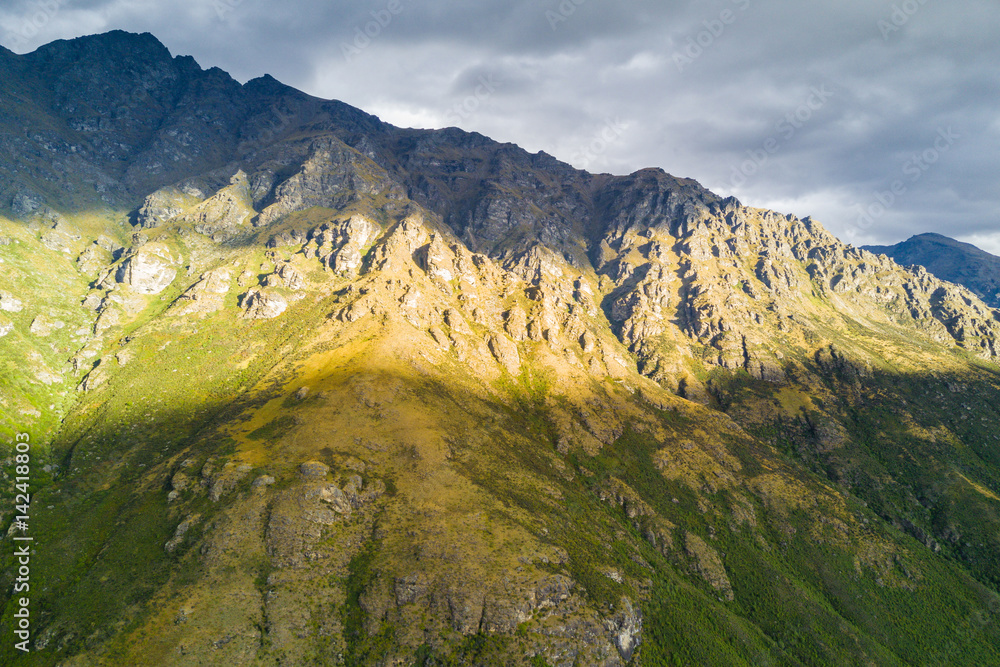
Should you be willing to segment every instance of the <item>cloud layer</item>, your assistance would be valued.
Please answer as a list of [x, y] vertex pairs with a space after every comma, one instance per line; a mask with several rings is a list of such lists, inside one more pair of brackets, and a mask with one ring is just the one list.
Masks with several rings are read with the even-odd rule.
[[0, 43], [22, 53], [49, 41], [114, 29], [152, 32], [176, 54], [191, 54], [205, 67], [220, 66], [242, 81], [266, 73], [316, 96], [343, 100], [397, 125], [419, 127], [457, 126], [552, 154], [581, 168], [624, 174], [649, 165], [695, 179], [722, 195], [736, 195], [745, 203], [817, 218], [844, 240], [854, 243], [892, 243], [917, 233], [934, 231], [967, 240], [1000, 254], [1000, 109], [1000, 5], [984, 0], [842, 0], [834, 4], [788, 0], [725, 0], [679, 3], [645, 0], [614, 4], [598, 0], [484, 0], [466, 4], [451, 0], [365, 0], [348, 4], [309, 0], [174, 0], [17, 0], [0, 11]]

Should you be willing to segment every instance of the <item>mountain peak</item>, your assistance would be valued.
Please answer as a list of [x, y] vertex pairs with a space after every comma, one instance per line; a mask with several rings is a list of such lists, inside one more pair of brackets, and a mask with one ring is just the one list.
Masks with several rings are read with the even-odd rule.
[[993, 308], [1000, 308], [1000, 258], [985, 251], [972, 244], [959, 241], [941, 234], [931, 232], [914, 235], [905, 241], [889, 246], [866, 246], [867, 250], [890, 257], [900, 264], [921, 266], [941, 279], [965, 286]]
[[[3, 70], [11, 94], [0, 98], [0, 457], [12, 461], [16, 433], [31, 432], [31, 527], [46, 545], [31, 555], [32, 656], [0, 643], [0, 664], [490, 664], [624, 667], [629, 664], [1000, 664], [997, 584], [1000, 580], [1000, 465], [996, 445], [1000, 327], [996, 313], [966, 289], [842, 243], [811, 219], [750, 207], [655, 167], [624, 176], [593, 174], [474, 132], [397, 128], [342, 102], [317, 100], [264, 75], [241, 86], [220, 68], [202, 70], [149, 36], [120, 32], [50, 44]], [[1, 523], [17, 533], [9, 504], [0, 508]], [[933, 238], [908, 243], [948, 251]]]
[[173, 58], [166, 46], [150, 33], [137, 33], [120, 30], [113, 30], [108, 32], [65, 40], [57, 40], [39, 47], [29, 55], [50, 59], [97, 59], [104, 60], [117, 57], [125, 57], [131, 60], [161, 60]]
[[281, 95], [291, 93], [307, 97], [307, 94], [280, 81], [267, 72], [263, 75], [245, 82], [244, 87], [246, 90], [255, 94], [268, 95]]

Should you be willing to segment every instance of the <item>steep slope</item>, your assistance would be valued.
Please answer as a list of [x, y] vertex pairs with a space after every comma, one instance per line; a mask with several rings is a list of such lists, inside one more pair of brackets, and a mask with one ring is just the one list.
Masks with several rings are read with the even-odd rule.
[[[338, 102], [316, 100], [265, 77], [241, 86], [219, 72], [170, 55], [149, 36], [111, 34], [49, 45], [26, 57], [0, 53], [3, 75], [19, 93], [7, 99], [0, 143], [6, 172], [0, 258], [9, 269], [0, 316], [4, 435], [29, 430], [36, 441], [32, 516], [35, 651], [29, 657], [0, 646], [5, 664], [789, 664], [1000, 664], [1000, 451], [995, 433], [1000, 402], [996, 313], [969, 291], [837, 240], [816, 222], [742, 206], [656, 169], [625, 176], [593, 175], [472, 133], [397, 129]], [[2, 615], [9, 628], [15, 603], [8, 595]], [[107, 63], [133, 53], [120, 72]], [[6, 583], [15, 570], [4, 549]]]
[[981, 298], [988, 305], [994, 308], [1000, 307], [1000, 258], [984, 251], [971, 244], [963, 243], [939, 234], [927, 233], [914, 236], [907, 240], [892, 246], [869, 246], [864, 248], [874, 253], [886, 255], [901, 265], [920, 265], [939, 278], [964, 286]]

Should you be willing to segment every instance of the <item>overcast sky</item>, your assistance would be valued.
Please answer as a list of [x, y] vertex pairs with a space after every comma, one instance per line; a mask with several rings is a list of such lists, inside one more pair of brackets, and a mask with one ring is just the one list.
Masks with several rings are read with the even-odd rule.
[[855, 244], [897, 242], [920, 232], [935, 231], [1000, 252], [1000, 4], [994, 0], [710, 0], [693, 2], [578, 0], [356, 0], [349, 2], [307, 0], [0, 0], [0, 43], [22, 54], [52, 40], [118, 29], [153, 33], [176, 55], [193, 55], [203, 67], [220, 66], [242, 82], [265, 73], [315, 96], [343, 100], [402, 127], [459, 127], [550, 154], [583, 169], [623, 174], [651, 165], [698, 181], [721, 195], [736, 195], [743, 203], [816, 218], [842, 239]]

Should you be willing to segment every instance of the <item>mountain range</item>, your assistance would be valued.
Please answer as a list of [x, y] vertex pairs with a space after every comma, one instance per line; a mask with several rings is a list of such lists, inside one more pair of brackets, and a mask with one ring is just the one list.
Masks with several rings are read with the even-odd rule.
[[167, 51], [153, 36], [116, 32], [49, 44], [23, 56], [0, 50], [0, 437], [11, 443], [4, 451], [3, 628], [15, 627], [14, 441], [19, 432], [31, 435], [31, 652], [0, 644], [0, 662], [12, 665], [828, 665], [1000, 664], [1000, 347], [1000, 318], [985, 287], [948, 283], [927, 258], [846, 246], [814, 220], [746, 206], [656, 168], [621, 176], [597, 174], [466, 131], [400, 129], [341, 102], [316, 99], [266, 76], [244, 83]]
[[1000, 308], [1000, 258], [969, 244], [935, 233], [918, 234], [905, 241], [891, 246], [868, 246], [864, 248], [874, 253], [887, 255], [901, 265], [919, 265], [941, 279], [964, 286], [974, 293], [992, 308]]

